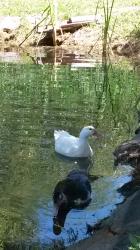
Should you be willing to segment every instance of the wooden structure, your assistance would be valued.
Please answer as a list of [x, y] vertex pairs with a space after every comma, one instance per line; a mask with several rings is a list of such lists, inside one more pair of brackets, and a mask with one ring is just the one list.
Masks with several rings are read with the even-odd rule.
[[[99, 21], [99, 16], [94, 15], [91, 15], [87, 16], [78, 16], [69, 18], [69, 20], [62, 22], [59, 25], [55, 26], [55, 31], [54, 28], [47, 28], [43, 30], [43, 34], [45, 34], [44, 38], [39, 41], [38, 45], [55, 45], [58, 43], [55, 41], [54, 43], [54, 32], [55, 34], [55, 40], [56, 38], [56, 36], [63, 34], [67, 32], [73, 33], [77, 30], [81, 28], [90, 24], [95, 23]], [[100, 18], [101, 20], [101, 17]]]

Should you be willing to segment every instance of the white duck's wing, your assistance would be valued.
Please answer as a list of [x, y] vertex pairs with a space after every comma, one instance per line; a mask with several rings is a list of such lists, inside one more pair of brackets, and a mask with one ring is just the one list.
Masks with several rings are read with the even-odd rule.
[[71, 136], [67, 131], [61, 130], [54, 130], [54, 137], [56, 141], [58, 138], [65, 136], [63, 137], [67, 136]]
[[58, 153], [66, 156], [75, 157], [75, 154], [77, 157], [77, 152], [79, 149], [79, 138], [76, 137], [71, 135], [67, 132], [65, 131], [55, 131], [54, 135], [55, 139], [55, 151]]

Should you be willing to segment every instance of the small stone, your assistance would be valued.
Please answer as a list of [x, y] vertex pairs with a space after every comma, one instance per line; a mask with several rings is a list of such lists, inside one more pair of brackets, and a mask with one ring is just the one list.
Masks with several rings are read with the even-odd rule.
[[20, 26], [20, 20], [21, 18], [17, 16], [1, 16], [0, 19], [0, 30], [3, 31], [7, 32], [8, 33], [12, 32], [14, 30], [18, 29]]

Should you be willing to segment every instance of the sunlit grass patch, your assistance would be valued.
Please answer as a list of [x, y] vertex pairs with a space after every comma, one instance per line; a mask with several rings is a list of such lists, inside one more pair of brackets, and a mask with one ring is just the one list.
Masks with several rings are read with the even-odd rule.
[[[126, 13], [125, 13], [117, 16], [116, 23], [114, 31], [114, 35], [120, 37], [127, 37], [127, 36], [129, 37], [131, 32], [135, 30], [138, 32], [138, 31], [140, 27], [139, 28], [140, 20], [140, 16], [138, 11], [134, 12], [136, 11], [131, 11]], [[115, 17], [113, 17], [112, 24], [113, 22], [113, 21]], [[134, 32], [133, 33], [134, 35]]]
[[14, 15], [23, 16], [31, 14], [39, 13], [44, 9], [46, 5], [46, 1], [44, 0], [39, 1], [35, 0], [20, 0], [22, 1], [16, 0], [1, 0], [0, 3], [0, 15]]
[[[0, 15], [9, 15], [7, 14], [14, 15], [19, 15], [34, 14], [42, 12], [46, 7], [49, 3], [49, 1], [41, 0], [40, 1], [36, 0], [20, 0], [22, 1], [16, 0], [1, 0], [0, 3]], [[58, 9], [60, 16], [81, 15], [95, 14], [96, 6], [97, 6], [98, 0], [93, 1], [89, 0], [76, 0], [78, 1], [73, 0], [69, 1], [70, 0], [58, 0], [58, 4], [59, 8]], [[139, 6], [139, 0], [123, 0], [125, 1], [119, 0], [115, 0], [114, 4], [114, 8], [124, 7], [129, 6]], [[98, 6], [100, 10], [102, 9], [103, 11], [103, 2], [99, 0], [99, 4]], [[109, 0], [109, 4], [111, 4], [112, 0]], [[50, 3], [54, 3], [52, 2], [54, 1], [50, 0]]]

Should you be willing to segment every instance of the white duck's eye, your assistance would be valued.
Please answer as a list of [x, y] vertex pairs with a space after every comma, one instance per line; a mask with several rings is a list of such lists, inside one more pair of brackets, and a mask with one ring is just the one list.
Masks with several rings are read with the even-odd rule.
[[89, 128], [89, 130], [93, 130], [93, 128]]

